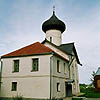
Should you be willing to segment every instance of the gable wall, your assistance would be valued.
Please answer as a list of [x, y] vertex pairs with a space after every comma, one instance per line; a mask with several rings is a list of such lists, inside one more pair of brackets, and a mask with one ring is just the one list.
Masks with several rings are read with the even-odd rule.
[[[53, 56], [53, 60], [52, 71], [52, 97], [59, 98], [64, 98], [65, 96], [66, 91], [65, 88], [65, 82], [69, 77], [69, 71], [68, 66], [68, 62], [56, 56]], [[57, 72], [57, 60], [59, 60], [60, 72]], [[57, 83], [61, 84], [60, 85], [60, 90], [58, 93], [57, 88]], [[64, 62], [66, 66], [66, 73], [64, 73], [64, 64], [63, 66]]]
[[[50, 59], [51, 55], [42, 55], [40, 56], [34, 56], [26, 57], [12, 58], [8, 58], [2, 59], [3, 63], [2, 74], [2, 82], [0, 94], [0, 97], [11, 97], [15, 96], [20, 95], [26, 98], [49, 98], [50, 96]], [[39, 71], [37, 72], [31, 72], [32, 68], [32, 58], [39, 58]], [[16, 72], [14, 73], [12, 72], [13, 64], [13, 60], [16, 60], [14, 59], [18, 59], [20, 60], [19, 71], [20, 72]], [[17, 91], [13, 91], [11, 90], [12, 88], [12, 82], [17, 82]]]
[[72, 88], [73, 92], [72, 90], [73, 94], [76, 94], [80, 92], [79, 81], [78, 71], [78, 67], [76, 58], [75, 57], [70, 67], [70, 78], [73, 79], [74, 79], [74, 83], [72, 84]]

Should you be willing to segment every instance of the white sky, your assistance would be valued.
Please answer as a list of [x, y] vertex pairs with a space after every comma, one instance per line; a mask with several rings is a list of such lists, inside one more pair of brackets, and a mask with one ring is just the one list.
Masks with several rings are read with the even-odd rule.
[[33, 43], [37, 41], [42, 42], [45, 38], [45, 33], [43, 33], [42, 28], [42, 23], [46, 20], [51, 17], [52, 13], [52, 8], [54, 4], [56, 8], [56, 14], [58, 18], [65, 22], [67, 29], [63, 34], [63, 43], [75, 42], [75, 44], [80, 60], [83, 65], [81, 68], [79, 65], [79, 75], [80, 83], [90, 83], [90, 80], [92, 71], [96, 71], [98, 68], [100, 64], [100, 0], [12, 0], [0, 0], [0, 56], [22, 47]]

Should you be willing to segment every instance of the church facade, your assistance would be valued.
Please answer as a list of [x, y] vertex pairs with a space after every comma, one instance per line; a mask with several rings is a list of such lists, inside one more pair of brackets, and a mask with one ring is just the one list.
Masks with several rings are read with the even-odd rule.
[[64, 23], [56, 17], [55, 12], [56, 11], [53, 11], [53, 15], [46, 21], [42, 24], [42, 29], [46, 35], [46, 38], [42, 43], [38, 42], [32, 44], [15, 51], [12, 52], [1, 57], [2, 65], [1, 80], [0, 97], [5, 98], [11, 98], [18, 95], [19, 96], [23, 96], [23, 98], [44, 99], [60, 98], [64, 98], [70, 96], [75, 95], [80, 92], [79, 83], [78, 72], [78, 68], [77, 64], [81, 65], [75, 48], [74, 43], [70, 43], [62, 44], [62, 33], [65, 31], [66, 27]]

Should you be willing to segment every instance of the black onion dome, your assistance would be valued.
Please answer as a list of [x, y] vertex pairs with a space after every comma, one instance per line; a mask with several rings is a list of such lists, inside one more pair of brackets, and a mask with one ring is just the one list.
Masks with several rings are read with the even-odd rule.
[[53, 10], [53, 14], [50, 19], [49, 19], [42, 24], [42, 30], [46, 33], [47, 30], [52, 29], [56, 29], [61, 31], [62, 34], [64, 32], [66, 27], [64, 23], [65, 22], [63, 22], [57, 18], [54, 11]]

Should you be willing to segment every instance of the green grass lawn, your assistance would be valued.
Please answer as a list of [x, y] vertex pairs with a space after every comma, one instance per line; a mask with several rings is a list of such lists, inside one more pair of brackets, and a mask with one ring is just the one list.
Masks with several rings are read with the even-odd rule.
[[98, 92], [91, 91], [87, 91], [86, 93], [85, 91], [85, 97], [90, 98], [100, 98], [100, 93]]
[[82, 93], [86, 93], [82, 96], [89, 98], [100, 98], [100, 92], [95, 92], [93, 87], [89, 87], [87, 88], [84, 86], [80, 86], [80, 90]]

